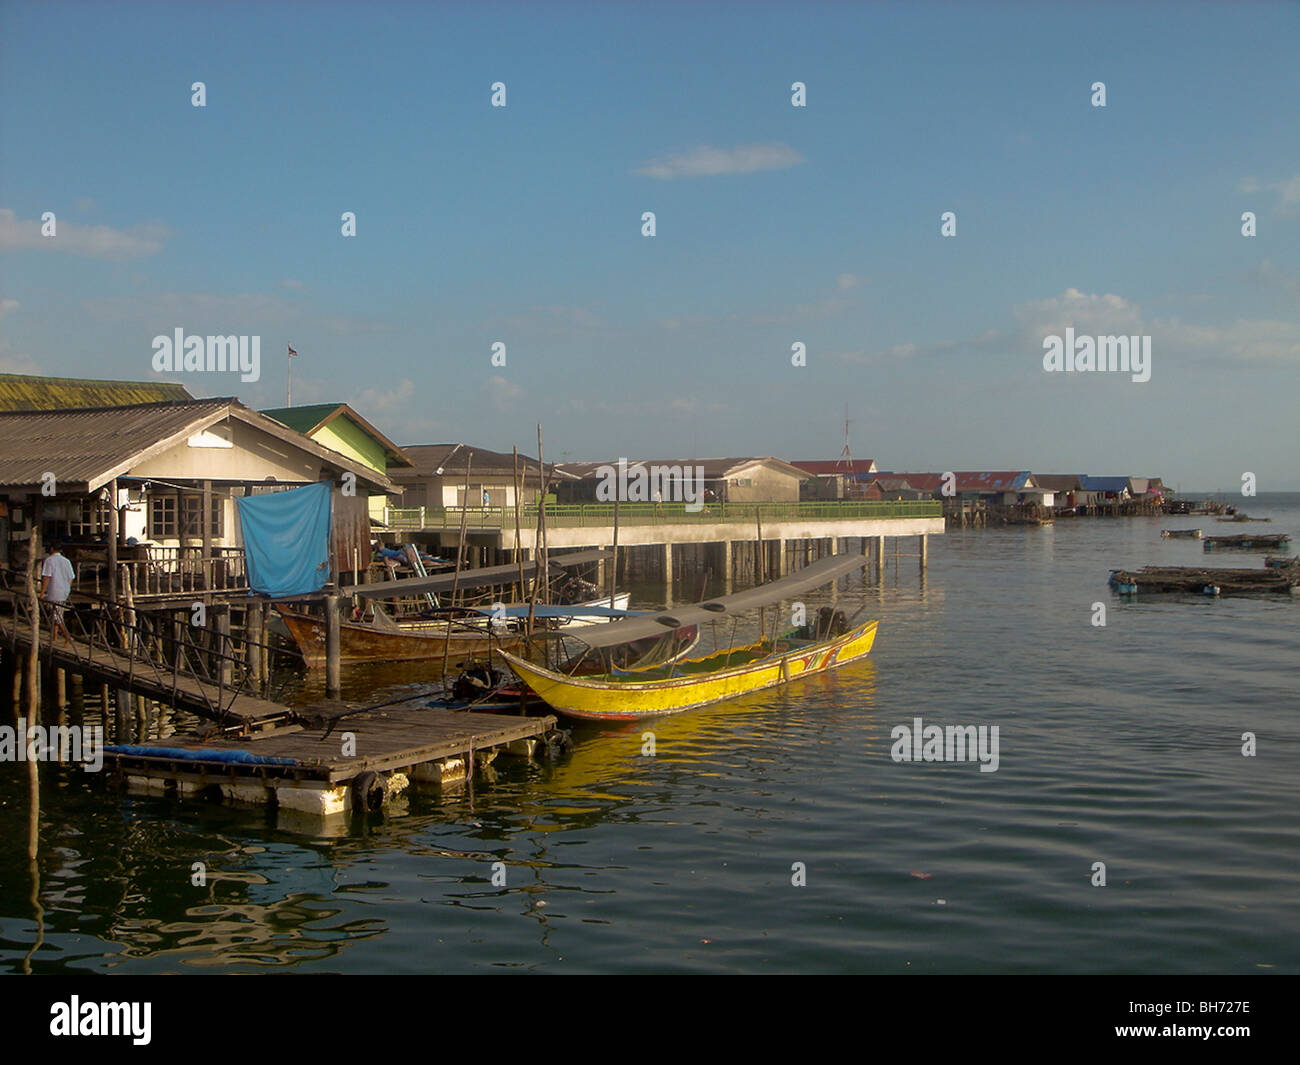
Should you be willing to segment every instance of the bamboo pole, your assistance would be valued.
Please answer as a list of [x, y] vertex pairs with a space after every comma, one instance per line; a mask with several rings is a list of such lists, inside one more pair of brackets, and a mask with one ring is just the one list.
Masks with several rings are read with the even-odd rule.
[[533, 634], [535, 608], [540, 590], [548, 587], [549, 577], [547, 563], [547, 551], [545, 537], [545, 498], [546, 488], [542, 450], [542, 431], [539, 423], [537, 428], [538, 442], [538, 483], [539, 487], [538, 510], [534, 556], [535, 574], [529, 604], [527, 634], [530, 640]]
[[[26, 728], [29, 736], [39, 724], [40, 698], [39, 657], [40, 625], [40, 605], [33, 571], [39, 562], [41, 546], [40, 525], [40, 504], [34, 501], [32, 509], [32, 531], [29, 540], [29, 558], [26, 568], [26, 592], [32, 627], [32, 640], [26, 663], [27, 689], [25, 695]], [[34, 870], [38, 849], [39, 815], [39, 771], [37, 759], [27, 758], [29, 816], [29, 831], [27, 855]], [[40, 891], [34, 886], [34, 902]]]
[[613, 504], [613, 523], [612, 556], [610, 571], [610, 608], [614, 610], [616, 603], [619, 527], [619, 502], [618, 495], [616, 492]]
[[526, 598], [527, 592], [525, 581], [523, 557], [521, 543], [521, 485], [518, 449], [516, 444], [513, 448], [514, 468], [514, 489], [515, 547], [515, 559], [518, 565], [519, 579], [519, 597], [520, 601]]
[[[465, 492], [463, 500], [455, 571], [453, 577], [450, 605], [455, 608], [462, 563], [466, 534], [466, 528], [470, 494], [470, 479], [472, 456], [472, 451], [466, 450]], [[444, 677], [447, 671], [452, 625], [451, 617], [447, 617], [442, 670]]]

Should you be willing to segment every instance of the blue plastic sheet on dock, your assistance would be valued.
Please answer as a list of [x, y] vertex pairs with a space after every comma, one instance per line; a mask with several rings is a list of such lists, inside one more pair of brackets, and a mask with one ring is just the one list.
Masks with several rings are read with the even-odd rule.
[[296, 759], [273, 756], [256, 755], [244, 750], [195, 749], [130, 745], [114, 745], [103, 748], [106, 753], [202, 762], [287, 766], [300, 764]]
[[251, 588], [273, 598], [303, 595], [320, 591], [330, 579], [329, 550], [331, 483], [320, 483], [284, 492], [236, 498]]

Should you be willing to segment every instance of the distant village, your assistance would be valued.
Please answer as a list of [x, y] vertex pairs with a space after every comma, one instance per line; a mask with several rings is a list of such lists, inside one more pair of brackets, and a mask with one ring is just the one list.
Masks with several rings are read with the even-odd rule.
[[[947, 526], [1046, 522], [1058, 517], [1150, 513], [1164, 505], [1167, 494], [1160, 478], [1000, 471], [894, 472], [844, 452], [838, 459], [783, 459], [770, 456], [622, 460], [628, 468], [697, 469], [703, 504], [697, 515], [668, 492], [617, 517], [597, 501], [602, 471], [620, 459], [539, 464], [536, 455], [501, 451], [499, 441], [399, 445], [346, 401], [254, 411], [233, 398], [194, 399], [179, 383], [127, 382], [0, 374], [0, 564], [18, 564], [36, 520], [43, 540], [84, 547], [78, 560], [113, 583], [120, 564], [140, 566], [135, 592], [148, 595], [150, 580], [172, 583], [187, 566], [204, 570], [188, 582], [219, 589], [243, 579], [233, 499], [328, 480], [337, 481], [332, 555], [336, 572], [360, 581], [381, 544], [407, 539], [436, 552], [457, 539], [475, 565], [499, 562], [538, 548], [537, 505], [544, 498], [554, 544], [608, 546], [612, 524], [625, 523], [622, 546], [667, 545], [663, 569], [672, 574], [672, 544], [731, 541], [730, 525], [768, 524], [771, 536], [781, 541], [859, 537], [926, 535]], [[736, 527], [734, 541], [755, 536]], [[724, 531], [706, 535], [701, 521]], [[637, 536], [634, 525], [657, 530]]]

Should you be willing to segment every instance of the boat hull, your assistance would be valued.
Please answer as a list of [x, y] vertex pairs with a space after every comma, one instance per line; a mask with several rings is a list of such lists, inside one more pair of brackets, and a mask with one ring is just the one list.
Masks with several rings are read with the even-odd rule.
[[588, 720], [626, 720], [677, 713], [784, 684], [801, 677], [817, 674], [866, 656], [874, 643], [878, 622], [871, 621], [840, 636], [708, 674], [647, 681], [612, 681], [594, 678], [567, 677], [528, 662], [504, 651], [502, 655], [525, 683], [550, 707], [570, 717]]
[[[520, 647], [524, 641], [522, 634], [509, 632], [489, 637], [484, 617], [481, 632], [473, 631], [472, 623], [462, 621], [451, 627], [450, 650], [446, 652], [448, 623], [439, 619], [403, 622], [392, 628], [344, 621], [340, 631], [340, 661], [343, 665], [388, 661], [418, 661], [442, 659], [446, 653], [453, 662], [458, 655], [485, 654], [495, 649]], [[324, 620], [320, 618], [279, 607], [279, 615], [309, 668], [324, 668], [326, 664]], [[599, 619], [576, 618], [559, 627], [564, 630], [604, 621]], [[615, 609], [626, 609], [631, 593], [621, 593], [616, 597]], [[609, 599], [604, 599], [587, 605], [607, 605]]]
[[[487, 634], [453, 632], [448, 640], [445, 628], [411, 632], [345, 622], [340, 625], [340, 662], [345, 665], [389, 661], [419, 661], [441, 659], [446, 653], [452, 663], [459, 662], [458, 656], [469, 654], [485, 654], [494, 649], [520, 646], [523, 638], [510, 635], [489, 638]], [[326, 664], [325, 626], [322, 619], [280, 609], [281, 617], [309, 669], [324, 668]]]

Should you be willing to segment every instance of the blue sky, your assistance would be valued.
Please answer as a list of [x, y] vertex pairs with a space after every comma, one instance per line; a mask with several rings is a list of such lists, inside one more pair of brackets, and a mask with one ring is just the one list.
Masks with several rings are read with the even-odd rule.
[[[1300, 5], [898, 5], [40, 4], [0, 2], [0, 370], [135, 379], [152, 377], [152, 337], [173, 332], [262, 336], [262, 379], [198, 373], [177, 375], [197, 395], [235, 395], [252, 406], [284, 405], [286, 344], [296, 347], [294, 403], [346, 400], [401, 444], [456, 440], [532, 450], [540, 420], [550, 458], [771, 454], [787, 458], [835, 458], [847, 406], [855, 454], [894, 470], [999, 469], [1159, 475], [1190, 488], [1232, 488], [1250, 470], [1263, 490], [1299, 490], [1300, 417]], [[1069, 326], [1078, 333], [1151, 336], [1151, 381], [1114, 373], [1046, 374], [1042, 339]], [[957, 236], [940, 237], [941, 212], [957, 212]], [[792, 82], [807, 84], [807, 107], [791, 107]], [[342, 212], [356, 212], [357, 237], [340, 235]], [[1257, 236], [1241, 236], [1241, 212], [1256, 212]], [[191, 107], [192, 82], [206, 83], [207, 107]], [[656, 212], [656, 236], [641, 236], [641, 212]], [[506, 108], [489, 106], [495, 81], [506, 83]], [[1106, 82], [1107, 107], [1091, 106], [1093, 82]], [[56, 237], [39, 235], [43, 212], [56, 213]], [[506, 367], [490, 364], [494, 341], [507, 344]], [[807, 345], [807, 366], [790, 365], [794, 342]]]

